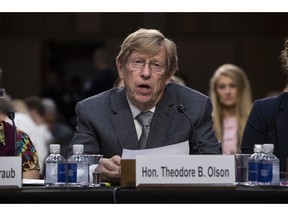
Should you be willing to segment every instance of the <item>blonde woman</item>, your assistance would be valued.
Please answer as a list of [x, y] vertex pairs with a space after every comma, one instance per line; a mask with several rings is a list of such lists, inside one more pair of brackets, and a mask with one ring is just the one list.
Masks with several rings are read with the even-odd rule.
[[251, 90], [249, 81], [243, 69], [235, 65], [231, 64], [224, 64], [217, 69], [212, 77], [210, 81], [210, 92], [209, 92], [213, 106], [213, 110], [212, 115], [214, 121], [213, 126], [217, 137], [222, 143], [222, 150], [223, 154], [235, 154], [240, 153], [240, 145], [244, 128], [251, 108], [252, 102]]

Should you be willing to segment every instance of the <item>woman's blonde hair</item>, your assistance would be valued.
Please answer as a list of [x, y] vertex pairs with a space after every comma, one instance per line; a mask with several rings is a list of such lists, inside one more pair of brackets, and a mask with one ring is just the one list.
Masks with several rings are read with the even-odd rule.
[[214, 74], [210, 80], [210, 92], [209, 92], [213, 106], [213, 110], [212, 115], [214, 121], [213, 125], [217, 138], [222, 141], [223, 129], [223, 107], [216, 93], [216, 84], [219, 77], [223, 75], [228, 77], [232, 79], [236, 86], [237, 90], [237, 96], [235, 110], [236, 108], [236, 115], [238, 126], [238, 138], [237, 149], [240, 154], [240, 145], [244, 128], [249, 114], [251, 109], [252, 104], [252, 100], [251, 89], [249, 81], [243, 69], [235, 65], [231, 64], [224, 64], [217, 69]]

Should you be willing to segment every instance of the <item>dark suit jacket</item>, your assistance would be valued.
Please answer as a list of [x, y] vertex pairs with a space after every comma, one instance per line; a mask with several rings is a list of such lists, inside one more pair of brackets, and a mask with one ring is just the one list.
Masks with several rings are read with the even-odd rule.
[[[115, 155], [121, 155], [124, 148], [129, 149], [138, 149], [137, 144], [138, 140], [132, 114], [125, 93], [125, 88], [114, 88], [112, 89], [79, 102], [76, 106], [76, 112], [78, 119], [75, 133], [70, 143], [69, 150], [69, 155], [72, 155], [72, 144], [84, 144], [84, 153], [102, 153], [104, 157], [111, 157]], [[221, 145], [217, 140], [212, 129], [212, 121], [211, 117], [212, 105], [208, 97], [192, 89], [175, 84], [169, 84], [166, 88], [162, 98], [157, 105], [153, 117], [147, 145], [147, 148], [152, 148], [179, 143], [184, 141], [191, 140], [190, 149], [191, 153], [197, 153], [197, 148], [195, 148], [195, 142], [192, 135], [191, 125], [188, 119], [184, 114], [179, 112], [176, 108], [181, 104], [183, 104], [188, 114], [193, 121], [200, 149], [203, 154], [221, 154]]]
[[277, 96], [261, 99], [255, 101], [245, 127], [241, 144], [242, 153], [253, 153], [254, 144], [259, 144], [270, 143], [274, 144], [274, 154], [279, 157], [280, 161], [280, 170], [283, 171], [286, 169], [286, 160], [288, 156], [288, 93], [283, 93]]

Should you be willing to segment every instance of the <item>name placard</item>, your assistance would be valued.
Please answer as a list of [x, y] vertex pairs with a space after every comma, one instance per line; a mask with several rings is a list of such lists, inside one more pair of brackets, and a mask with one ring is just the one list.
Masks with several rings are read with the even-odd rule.
[[136, 157], [136, 186], [142, 185], [153, 185], [157, 184], [161, 185], [170, 184], [178, 185], [201, 184], [208, 184], [235, 185], [235, 155], [157, 155], [140, 155]]
[[22, 188], [22, 158], [19, 156], [1, 156], [0, 159], [0, 188], [3, 187], [9, 188], [10, 187], [15, 187]]

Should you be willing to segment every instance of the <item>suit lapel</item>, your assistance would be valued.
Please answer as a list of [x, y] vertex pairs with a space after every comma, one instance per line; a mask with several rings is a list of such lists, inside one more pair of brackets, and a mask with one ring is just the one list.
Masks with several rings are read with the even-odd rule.
[[120, 89], [120, 90], [116, 92], [116, 94], [111, 97], [111, 104], [112, 110], [114, 113], [114, 115], [112, 119], [112, 123], [117, 137], [120, 145], [122, 149], [137, 149], [137, 143], [138, 141], [135, 127], [133, 118], [126, 96], [125, 91], [124, 89]]
[[[276, 129], [278, 141], [279, 144], [284, 143], [288, 143], [287, 135], [288, 131], [288, 93], [284, 93], [280, 104], [278, 116], [276, 120]], [[287, 148], [282, 148], [285, 149]]]
[[173, 109], [174, 101], [175, 101], [175, 97], [171, 90], [169, 86], [167, 86], [163, 95], [163, 97], [159, 103], [157, 104], [156, 108], [151, 125], [147, 146], [147, 148], [153, 148], [163, 146], [167, 137], [169, 129], [171, 125], [172, 120], [175, 113], [175, 109]]
[[[113, 126], [120, 145], [122, 149], [138, 149], [137, 145], [138, 141], [136, 131], [132, 114], [126, 97], [124, 89], [119, 89], [111, 98], [111, 103], [112, 111], [114, 114], [112, 121]], [[153, 148], [163, 146], [167, 137], [170, 126], [176, 109], [173, 109], [175, 99], [174, 95], [168, 86], [165, 90], [163, 97], [156, 107], [152, 122], [147, 145], [147, 148]]]

